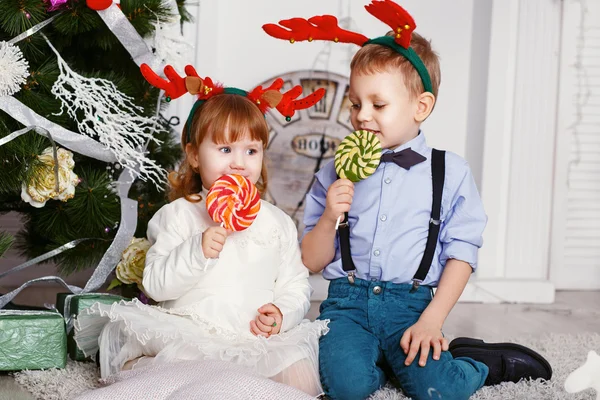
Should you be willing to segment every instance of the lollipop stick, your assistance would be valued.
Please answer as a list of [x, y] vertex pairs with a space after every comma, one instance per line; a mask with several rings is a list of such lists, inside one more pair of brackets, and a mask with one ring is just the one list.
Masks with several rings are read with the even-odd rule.
[[337, 218], [335, 226], [335, 230], [337, 231], [342, 220], [342, 216], [341, 215]]

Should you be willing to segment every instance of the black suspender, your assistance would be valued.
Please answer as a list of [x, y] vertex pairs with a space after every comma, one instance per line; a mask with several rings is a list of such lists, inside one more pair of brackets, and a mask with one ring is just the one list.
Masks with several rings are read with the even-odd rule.
[[431, 216], [429, 223], [429, 228], [425, 251], [419, 267], [413, 278], [413, 290], [417, 289], [419, 285], [423, 282], [429, 271], [434, 255], [438, 239], [441, 223], [440, 217], [441, 213], [441, 205], [443, 190], [445, 175], [445, 152], [440, 150], [432, 149], [432, 158], [431, 162], [432, 168], [432, 176], [433, 196]]
[[[434, 256], [441, 224], [441, 206], [444, 182], [445, 178], [445, 151], [441, 151], [436, 149], [432, 149], [432, 158], [431, 162], [433, 195], [432, 208], [427, 241], [422, 260], [416, 273], [413, 278], [413, 287], [412, 291], [416, 290], [428, 274]], [[354, 283], [355, 271], [356, 269], [351, 256], [350, 245], [350, 230], [348, 222], [348, 215], [346, 212], [343, 220], [338, 229], [340, 250], [343, 270], [348, 273], [348, 279], [350, 283]]]
[[354, 284], [355, 269], [356, 269], [351, 256], [350, 245], [350, 233], [348, 219], [348, 214], [349, 213], [345, 212], [343, 221], [338, 225], [339, 240], [341, 256], [343, 270], [348, 273], [348, 279], [350, 283]]

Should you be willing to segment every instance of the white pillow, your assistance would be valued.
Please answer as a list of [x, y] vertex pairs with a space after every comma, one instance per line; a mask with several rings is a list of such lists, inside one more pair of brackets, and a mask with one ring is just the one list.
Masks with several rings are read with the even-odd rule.
[[85, 392], [75, 399], [80, 400], [164, 400], [168, 399], [179, 400], [191, 399], [198, 400], [208, 400], [223, 399], [232, 400], [245, 399], [268, 400], [305, 400], [314, 399], [309, 395], [292, 387], [278, 383], [263, 377], [244, 367], [232, 363], [221, 361], [182, 361], [173, 363], [156, 364], [115, 374], [104, 381], [108, 386]]

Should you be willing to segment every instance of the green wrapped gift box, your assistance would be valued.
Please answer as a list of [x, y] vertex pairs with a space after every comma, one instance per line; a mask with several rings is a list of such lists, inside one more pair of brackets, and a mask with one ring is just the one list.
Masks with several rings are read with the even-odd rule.
[[0, 310], [0, 371], [33, 370], [55, 368], [64, 368], [66, 364], [67, 343], [64, 319], [62, 315], [56, 312], [50, 311]]
[[[124, 300], [130, 300], [121, 296], [105, 293], [90, 293], [74, 295], [67, 293], [58, 293], [57, 298], [56, 307], [60, 312], [64, 314], [65, 304], [70, 295], [70, 300], [69, 313], [72, 319], [76, 319], [80, 312], [98, 302], [105, 304], [110, 304]], [[73, 336], [75, 331], [71, 330], [68, 334], [67, 343], [68, 352], [71, 359], [78, 361], [84, 361], [86, 358], [82, 351], [78, 348]]]

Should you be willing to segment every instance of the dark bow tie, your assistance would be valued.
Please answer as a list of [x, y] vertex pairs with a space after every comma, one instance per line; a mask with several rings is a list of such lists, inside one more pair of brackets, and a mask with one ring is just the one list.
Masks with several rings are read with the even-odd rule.
[[409, 148], [407, 148], [398, 152], [390, 152], [386, 153], [381, 156], [381, 162], [393, 162], [404, 169], [409, 170], [413, 166], [422, 162], [426, 160], [427, 158]]

